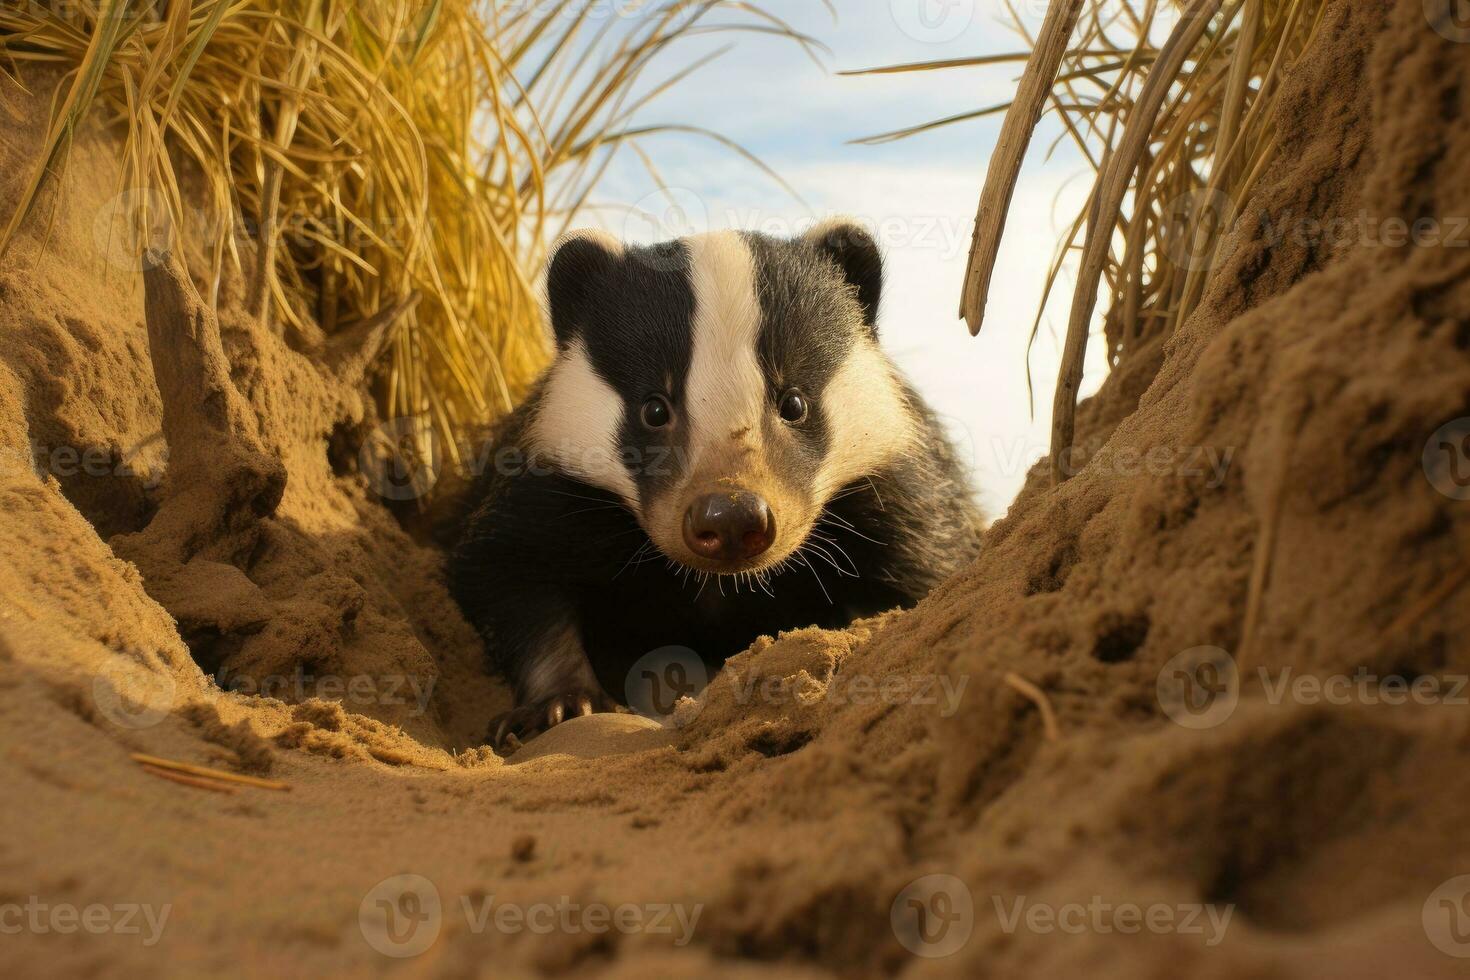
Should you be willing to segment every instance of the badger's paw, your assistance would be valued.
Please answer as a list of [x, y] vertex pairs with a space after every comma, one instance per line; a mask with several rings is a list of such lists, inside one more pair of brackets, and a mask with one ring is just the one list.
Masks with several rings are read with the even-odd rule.
[[570, 718], [617, 710], [617, 703], [600, 690], [579, 689], [555, 695], [543, 700], [520, 706], [491, 720], [487, 733], [487, 742], [497, 750], [513, 748], [510, 739], [523, 743]]

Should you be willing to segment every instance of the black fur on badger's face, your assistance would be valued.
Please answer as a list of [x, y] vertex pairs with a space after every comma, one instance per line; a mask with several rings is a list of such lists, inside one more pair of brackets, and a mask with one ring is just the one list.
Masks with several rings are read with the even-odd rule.
[[904, 454], [915, 437], [914, 411], [890, 361], [878, 348], [876, 326], [882, 275], [881, 257], [874, 241], [856, 224], [838, 220], [791, 241], [748, 233], [714, 232], [652, 247], [627, 247], [601, 232], [575, 233], [558, 244], [548, 270], [548, 302], [558, 352], [534, 412], [531, 433], [535, 453], [588, 484], [616, 493], [665, 556], [695, 570], [719, 573], [760, 572], [778, 566], [802, 545], [834, 494]]

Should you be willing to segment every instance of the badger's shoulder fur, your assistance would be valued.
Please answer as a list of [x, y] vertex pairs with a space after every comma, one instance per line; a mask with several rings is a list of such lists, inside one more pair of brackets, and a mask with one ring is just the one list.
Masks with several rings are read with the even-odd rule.
[[451, 562], [451, 586], [497, 663], [516, 683], [518, 708], [491, 733], [532, 734], [570, 714], [610, 707], [633, 660], [670, 644], [694, 649], [713, 667], [760, 635], [805, 625], [840, 626], [859, 616], [914, 603], [978, 550], [981, 524], [966, 473], [937, 419], [880, 348], [877, 332], [883, 262], [872, 239], [851, 223], [834, 223], [791, 242], [754, 234], [714, 233], [647, 248], [626, 247], [601, 235], [576, 236], [559, 244], [548, 270], [548, 303], [557, 343], [556, 359], [524, 403], [498, 426]]

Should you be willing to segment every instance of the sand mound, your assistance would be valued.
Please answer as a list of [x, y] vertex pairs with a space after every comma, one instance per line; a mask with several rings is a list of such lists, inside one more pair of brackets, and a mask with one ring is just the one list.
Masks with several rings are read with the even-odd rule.
[[[0, 909], [19, 905], [30, 923], [4, 942], [19, 972], [366, 972], [408, 953], [422, 972], [545, 974], [583, 967], [630, 975], [858, 973], [1300, 976], [1452, 975], [1457, 940], [1436, 904], [1470, 868], [1462, 805], [1470, 795], [1470, 723], [1454, 679], [1468, 673], [1470, 523], [1452, 428], [1443, 460], [1433, 433], [1470, 411], [1470, 241], [1454, 215], [1470, 215], [1470, 64], [1465, 47], [1428, 28], [1420, 3], [1333, 4], [1276, 126], [1290, 137], [1238, 226], [1198, 313], [1165, 343], [1132, 356], [1079, 416], [1081, 472], [1058, 490], [1034, 482], [990, 533], [985, 557], [919, 607], [838, 633], [801, 631], [744, 652], [664, 731], [635, 730], [628, 719], [590, 719], [505, 760], [475, 747], [485, 720], [507, 701], [443, 587], [440, 555], [408, 537], [367, 487], [355, 451], [377, 421], [357, 389], [374, 324], [340, 337], [330, 356], [308, 357], [241, 312], [242, 283], [189, 281], [190, 255], [143, 272], [107, 247], [118, 143], [104, 130], [79, 134], [69, 168], [0, 270], [0, 727], [9, 800], [0, 837]], [[29, 94], [0, 80], [7, 131], [0, 208], [10, 209], [49, 104], [48, 80], [35, 76]], [[209, 792], [146, 773], [132, 751], [284, 779], [293, 789]], [[137, 906], [139, 929], [66, 928], [56, 909]], [[1127, 906], [1174, 917], [1167, 929], [1118, 918]], [[1439, 694], [1388, 704], [1406, 686]], [[1413, 244], [1395, 244], [1393, 220], [1412, 228]], [[218, 327], [197, 297], [217, 295]]]

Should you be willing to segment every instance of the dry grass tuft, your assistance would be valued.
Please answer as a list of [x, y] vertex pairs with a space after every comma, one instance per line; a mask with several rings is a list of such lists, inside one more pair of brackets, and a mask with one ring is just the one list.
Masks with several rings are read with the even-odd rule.
[[[392, 337], [378, 395], [384, 415], [427, 417], [453, 453], [455, 432], [507, 410], [524, 391], [546, 359], [535, 282], [547, 242], [572, 219], [615, 151], [666, 131], [719, 137], [700, 128], [641, 125], [641, 113], [651, 99], [686, 80], [702, 59], [650, 78], [682, 39], [716, 31], [778, 33], [808, 44], [782, 20], [747, 0], [662, 0], [614, 5], [576, 0], [77, 0], [63, 4], [28, 0], [0, 6], [0, 69], [23, 81], [22, 67], [52, 65], [66, 70], [46, 145], [20, 207], [0, 231], [0, 255], [34, 209], [47, 176], [63, 167], [75, 128], [91, 112], [103, 113], [127, 132], [121, 195], [130, 191], [124, 235], [142, 252], [152, 230], [169, 220], [212, 248], [215, 291], [227, 261], [244, 271], [252, 309], [308, 355], [321, 352], [332, 334], [417, 291], [423, 298]], [[190, 214], [180, 185], [186, 159], [203, 174], [207, 214]]]
[[[1057, 251], [1030, 335], [1034, 343], [1052, 290], [1069, 255], [1080, 247], [1080, 267], [1053, 410], [1052, 455], [1055, 481], [1065, 478], [1058, 465], [1072, 442], [1076, 395], [1099, 293], [1108, 301], [1103, 330], [1111, 365], [1142, 344], [1170, 334], [1198, 307], [1209, 271], [1221, 261], [1221, 244], [1280, 145], [1271, 123], [1285, 73], [1310, 43], [1320, 24], [1326, 0], [1084, 0], [1060, 60], [1044, 41], [1031, 38], [1013, 7], [1010, 15], [1027, 48], [1017, 53], [871, 69], [867, 72], [930, 71], [1022, 62], [1049, 83], [1025, 85], [1016, 102], [990, 106], [871, 139], [899, 138], [986, 115], [1007, 113], [1005, 136], [984, 190], [961, 313], [978, 332], [1010, 189], [1042, 109], [1056, 113], [1064, 128], [1057, 141], [1070, 139], [1097, 173], [1092, 192]], [[1051, 25], [1065, 25], [1077, 0], [1052, 0]]]

